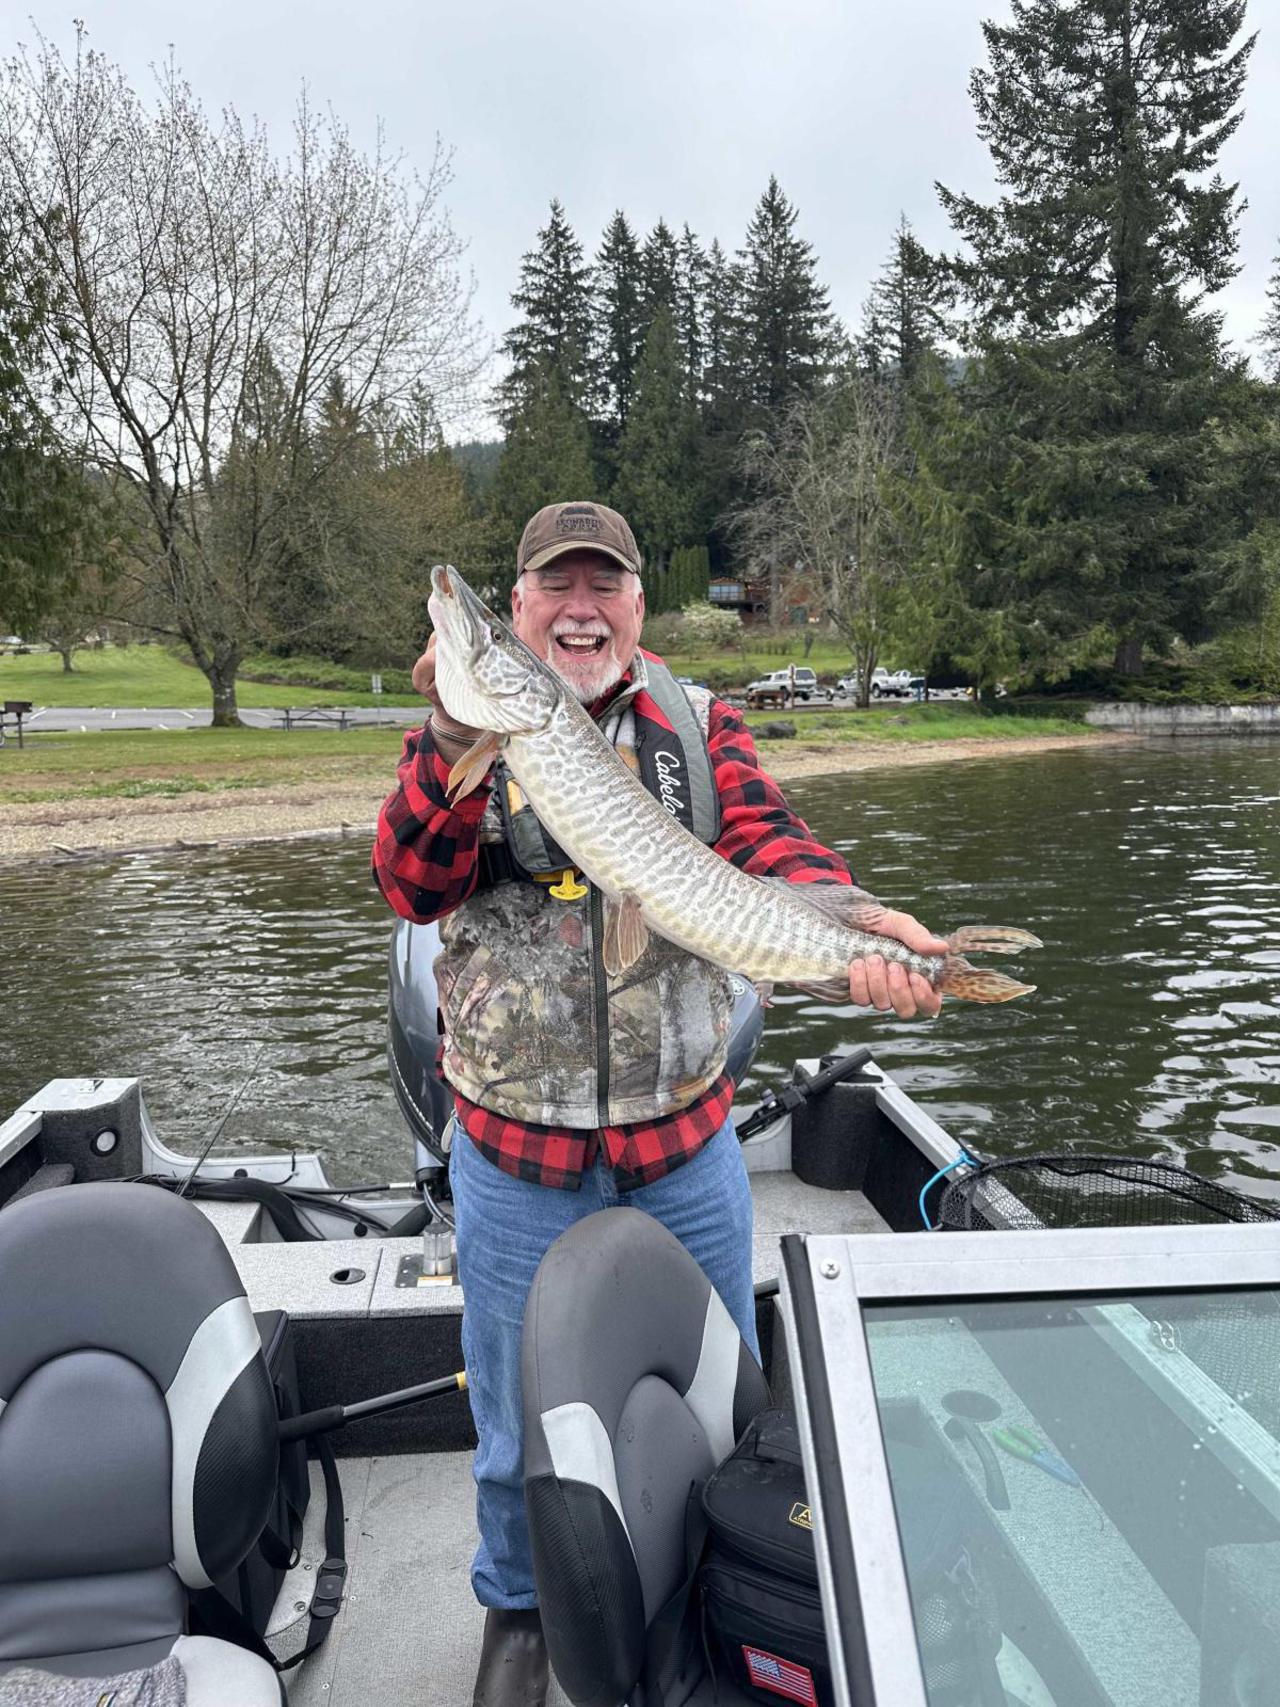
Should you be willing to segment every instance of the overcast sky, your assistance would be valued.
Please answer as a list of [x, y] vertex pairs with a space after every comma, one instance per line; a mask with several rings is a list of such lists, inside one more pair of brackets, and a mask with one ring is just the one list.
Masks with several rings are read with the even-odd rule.
[[[428, 164], [436, 134], [455, 152], [449, 208], [475, 278], [477, 315], [495, 340], [507, 328], [519, 261], [558, 196], [590, 254], [616, 206], [643, 232], [660, 216], [734, 250], [771, 172], [800, 211], [800, 232], [814, 244], [835, 311], [853, 324], [902, 211], [927, 247], [949, 242], [933, 181], [983, 195], [992, 185], [989, 158], [975, 134], [966, 80], [983, 56], [980, 18], [1007, 16], [1007, 0], [664, 0], [573, 4], [568, 0], [234, 0], [176, 6], [173, 0], [0, 0], [3, 49], [31, 38], [31, 22], [67, 48], [74, 14], [84, 16], [93, 43], [144, 86], [150, 65], [172, 45], [183, 73], [212, 112], [226, 102], [263, 118], [283, 144], [301, 81], [338, 110], [361, 142], [371, 142], [377, 119], [410, 160]], [[1221, 164], [1250, 201], [1241, 221], [1240, 275], [1220, 299], [1229, 336], [1244, 350], [1259, 327], [1272, 258], [1280, 244], [1280, 0], [1250, 0], [1250, 26], [1260, 30], [1245, 97], [1246, 115]]]

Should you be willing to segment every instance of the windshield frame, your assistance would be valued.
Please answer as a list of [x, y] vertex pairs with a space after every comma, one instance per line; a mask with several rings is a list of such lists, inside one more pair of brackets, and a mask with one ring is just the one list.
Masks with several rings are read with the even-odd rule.
[[1241, 1291], [1280, 1287], [1280, 1222], [1228, 1225], [947, 1232], [883, 1234], [786, 1235], [782, 1241], [784, 1283], [781, 1302], [792, 1356], [791, 1367], [836, 1707], [928, 1707], [866, 1331], [865, 1305], [1041, 1297], [1086, 1299], [1094, 1295]]

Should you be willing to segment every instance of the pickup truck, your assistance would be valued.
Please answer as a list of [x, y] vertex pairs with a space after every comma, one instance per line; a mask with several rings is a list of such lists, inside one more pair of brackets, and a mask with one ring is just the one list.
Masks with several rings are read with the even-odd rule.
[[[747, 685], [745, 696], [747, 706], [755, 708], [771, 704], [782, 705], [786, 703], [791, 691], [791, 673], [789, 668], [771, 672]], [[794, 672], [794, 690], [796, 701], [831, 698], [830, 690], [819, 685], [815, 672], [807, 666], [796, 666]]]
[[[906, 670], [891, 672], [883, 668], [878, 668], [871, 673], [870, 696], [872, 700], [887, 698], [914, 699], [918, 689], [923, 690], [925, 678]], [[836, 694], [843, 697], [858, 698], [858, 677], [852, 673], [836, 682]]]

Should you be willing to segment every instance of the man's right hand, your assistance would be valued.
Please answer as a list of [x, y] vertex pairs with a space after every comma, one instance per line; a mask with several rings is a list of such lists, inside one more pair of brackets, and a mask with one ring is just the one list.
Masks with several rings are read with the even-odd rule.
[[412, 673], [413, 689], [428, 699], [432, 707], [430, 719], [433, 735], [444, 738], [450, 745], [449, 757], [455, 757], [454, 747], [461, 749], [470, 746], [482, 736], [483, 731], [464, 724], [451, 717], [442, 704], [435, 686], [436, 666], [436, 636], [432, 634], [422, 655], [414, 665]]

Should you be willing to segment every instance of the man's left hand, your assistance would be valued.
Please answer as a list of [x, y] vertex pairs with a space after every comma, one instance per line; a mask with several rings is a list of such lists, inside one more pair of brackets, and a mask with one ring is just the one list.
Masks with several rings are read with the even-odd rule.
[[[895, 961], [873, 955], [851, 962], [849, 970], [850, 999], [854, 1004], [894, 1012], [900, 1018], [935, 1017], [941, 1009], [942, 998], [924, 977]], [[894, 938], [916, 952], [925, 955], [941, 955], [950, 952], [949, 945], [931, 932], [911, 914], [887, 909], [875, 927], [876, 933]]]

